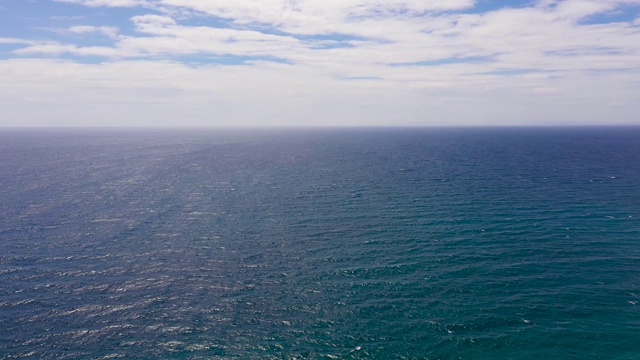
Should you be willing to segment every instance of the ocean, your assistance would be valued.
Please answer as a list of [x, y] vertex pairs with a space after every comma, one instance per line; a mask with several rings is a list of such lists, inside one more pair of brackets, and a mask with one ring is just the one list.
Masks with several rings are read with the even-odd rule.
[[563, 128], [261, 129], [0, 129], [0, 359], [602, 359], [640, 359], [640, 127]]

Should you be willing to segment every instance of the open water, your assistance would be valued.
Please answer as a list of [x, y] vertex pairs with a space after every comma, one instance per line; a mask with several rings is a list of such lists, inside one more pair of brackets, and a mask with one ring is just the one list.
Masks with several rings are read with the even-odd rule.
[[640, 359], [640, 128], [625, 128], [590, 128], [187, 130], [45, 130], [5, 129], [0, 132], [0, 359], [630, 359]]

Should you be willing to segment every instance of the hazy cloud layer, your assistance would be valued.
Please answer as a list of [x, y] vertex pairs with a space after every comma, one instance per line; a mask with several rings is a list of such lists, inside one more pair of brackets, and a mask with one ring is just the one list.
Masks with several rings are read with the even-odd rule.
[[[66, 9], [67, 14], [36, 14], [43, 18], [57, 18], [55, 25], [25, 27], [21, 35], [0, 36], [0, 76], [7, 85], [0, 89], [0, 125], [179, 125], [198, 126], [221, 125], [409, 125], [610, 124], [615, 123], [640, 124], [640, 0], [542, 0], [487, 8], [487, 2], [466, 0], [426, 1], [379, 0], [234, 0], [60, 0], [46, 3]], [[98, 10], [102, 17], [91, 16]]]

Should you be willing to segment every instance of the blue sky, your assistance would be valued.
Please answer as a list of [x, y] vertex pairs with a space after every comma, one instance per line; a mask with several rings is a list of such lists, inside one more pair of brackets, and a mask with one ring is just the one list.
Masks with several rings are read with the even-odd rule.
[[0, 0], [0, 112], [0, 126], [399, 126], [640, 124], [640, 0], [546, 0], [518, 1], [464, 0], [258, 0]]

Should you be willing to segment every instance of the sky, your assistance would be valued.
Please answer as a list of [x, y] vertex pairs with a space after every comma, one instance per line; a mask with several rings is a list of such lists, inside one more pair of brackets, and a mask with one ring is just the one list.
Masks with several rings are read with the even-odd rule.
[[33, 126], [174, 126], [197, 127], [222, 126], [433, 126], [640, 125], [640, 0], [211, 0], [0, 0], [0, 127]]

